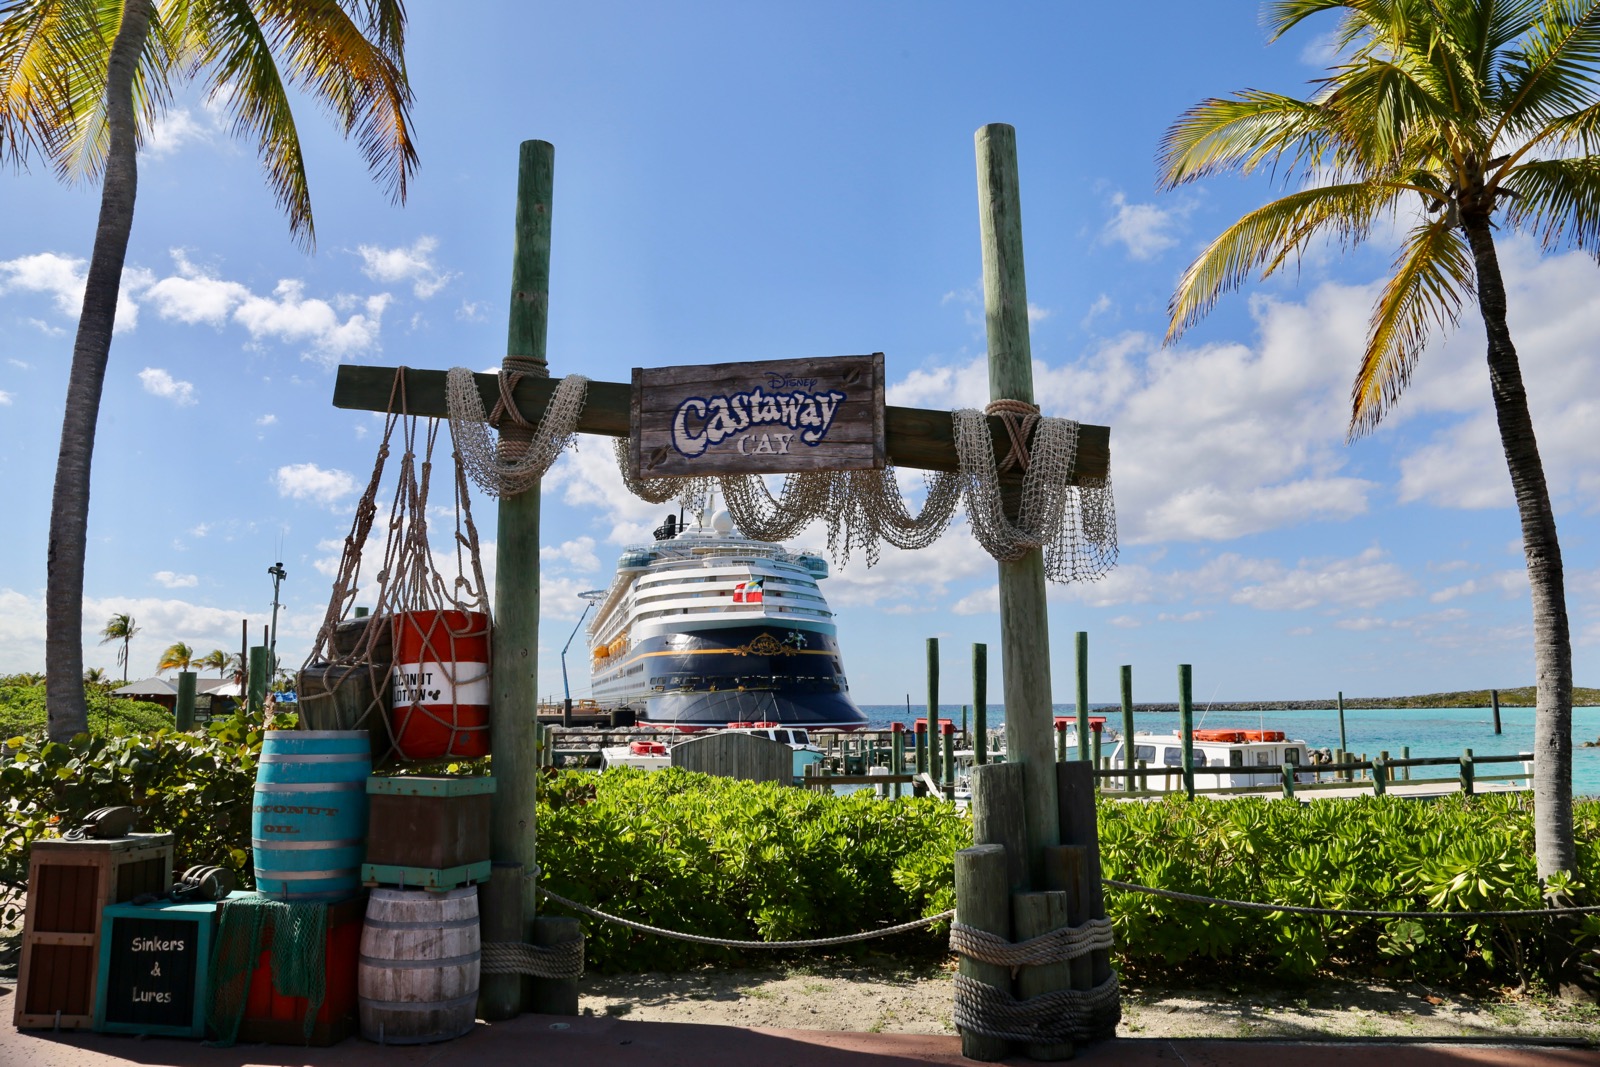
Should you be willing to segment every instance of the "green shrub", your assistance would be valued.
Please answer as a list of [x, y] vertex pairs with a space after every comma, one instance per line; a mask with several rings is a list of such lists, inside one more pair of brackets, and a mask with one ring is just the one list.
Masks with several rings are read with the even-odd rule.
[[[1535, 868], [1531, 794], [1497, 793], [1423, 801], [1395, 797], [1315, 800], [1305, 805], [1251, 798], [1101, 805], [1099, 817], [1103, 872], [1108, 878], [1202, 896], [1337, 909], [1470, 912], [1542, 908]], [[1491, 979], [1515, 984], [1539, 973], [1547, 957], [1570, 951], [1571, 945], [1551, 942], [1553, 923], [1543, 918], [1467, 921], [1314, 917], [1199, 904], [1107, 888], [1107, 904], [1124, 966], [1145, 974], [1201, 973], [1224, 961], [1236, 968], [1269, 968], [1289, 977], [1354, 966], [1373, 974], [1451, 981]], [[1567, 888], [1575, 893], [1600, 884], [1600, 802], [1575, 804], [1580, 880]], [[1600, 936], [1600, 917], [1590, 915], [1558, 936], [1584, 942]]]
[[[87, 813], [105, 806], [133, 806], [141, 813], [137, 827], [140, 832], [171, 832], [176, 835], [175, 868], [179, 872], [197, 864], [220, 865], [240, 872], [242, 885], [249, 885], [250, 800], [261, 743], [261, 732], [233, 719], [204, 734], [189, 735], [163, 728], [152, 733], [133, 733], [120, 723], [99, 734], [84, 734], [65, 744], [25, 738], [13, 756], [0, 760], [0, 889], [19, 891], [26, 885], [29, 844], [41, 834], [65, 831]], [[9, 926], [14, 916], [7, 914], [0, 921]]]
[[[43, 737], [48, 717], [44, 682], [27, 675], [0, 676], [0, 741], [16, 736]], [[173, 724], [172, 714], [158, 704], [109, 696], [108, 687], [90, 683], [85, 685], [90, 732], [104, 733], [119, 724], [134, 732], [150, 733]]]
[[[654, 772], [618, 769], [599, 774], [563, 770], [547, 780], [539, 815], [539, 855], [546, 887], [570, 899], [647, 924], [733, 940], [781, 940], [823, 938], [906, 922], [953, 906], [953, 853], [970, 842], [970, 822], [947, 804], [930, 799], [885, 803], [864, 792], [840, 798], [799, 789], [718, 778], [671, 769]], [[743, 953], [657, 937], [586, 919], [588, 966], [599, 971], [637, 971], [680, 968], [706, 960], [733, 960], [764, 949]], [[865, 945], [879, 951], [934, 944], [925, 933]]]

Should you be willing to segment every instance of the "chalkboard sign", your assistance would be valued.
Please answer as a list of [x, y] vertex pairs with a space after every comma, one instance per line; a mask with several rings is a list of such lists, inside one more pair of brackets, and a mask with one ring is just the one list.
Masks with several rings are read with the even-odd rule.
[[106, 908], [102, 929], [99, 994], [96, 1004], [96, 1029], [106, 1031], [203, 1037], [210, 941], [215, 921], [216, 904], [196, 904], [118, 905]]

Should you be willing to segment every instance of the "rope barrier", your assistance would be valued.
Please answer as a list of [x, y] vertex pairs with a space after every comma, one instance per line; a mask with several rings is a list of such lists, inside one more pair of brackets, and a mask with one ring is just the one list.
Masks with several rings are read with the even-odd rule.
[[723, 947], [747, 949], [773, 949], [822, 947], [877, 938], [927, 926], [954, 917], [954, 909], [892, 927], [829, 938], [788, 941], [761, 941], [721, 939], [669, 930], [616, 916], [565, 898], [543, 887], [539, 887], [539, 893], [554, 902], [597, 918], [640, 931], [691, 942]]
[[1336, 917], [1466, 920], [1499, 918], [1552, 917], [1560, 915], [1600, 913], [1600, 905], [1556, 907], [1542, 909], [1500, 910], [1473, 912], [1391, 911], [1356, 909], [1339, 909], [1279, 904], [1267, 904], [1204, 896], [1145, 886], [1104, 877], [1103, 883], [1113, 888], [1195, 903], [1221, 905], [1249, 910]]
[[580, 937], [548, 946], [535, 945], [521, 942], [486, 942], [481, 945], [480, 974], [518, 974], [551, 979], [575, 978], [583, 974], [585, 940]]
[[1028, 1044], [1053, 1044], [1067, 1041], [1086, 1042], [1114, 1033], [1121, 1016], [1119, 987], [1115, 973], [1098, 986], [1088, 990], [1059, 989], [1021, 1000], [1003, 990], [958, 973], [955, 977], [955, 1005], [952, 1020], [959, 1031]]
[[990, 932], [959, 922], [952, 922], [950, 941], [951, 952], [998, 966], [1010, 967], [1014, 973], [1019, 967], [1044, 965], [1073, 960], [1099, 949], [1109, 950], [1114, 947], [1113, 928], [1108, 918], [1090, 919], [1077, 927], [1063, 926], [1024, 941], [1012, 942]]

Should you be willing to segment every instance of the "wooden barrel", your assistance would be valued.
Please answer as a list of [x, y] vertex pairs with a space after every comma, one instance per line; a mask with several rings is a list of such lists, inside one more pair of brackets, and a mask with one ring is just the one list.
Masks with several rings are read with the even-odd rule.
[[490, 639], [488, 615], [478, 612], [429, 610], [397, 613], [393, 616], [393, 643], [396, 667], [392, 674], [391, 719], [395, 750], [402, 759], [419, 760], [480, 757], [489, 754], [489, 657]]
[[480, 934], [476, 886], [441, 892], [376, 889], [369, 895], [358, 969], [358, 1007], [362, 1037], [385, 1044], [418, 1044], [449, 1040], [469, 1032], [474, 1026], [480, 974]]
[[258, 891], [271, 898], [284, 901], [337, 901], [358, 893], [367, 825], [366, 780], [372, 770], [369, 732], [268, 730], [265, 734], [253, 798], [252, 825], [253, 860]]

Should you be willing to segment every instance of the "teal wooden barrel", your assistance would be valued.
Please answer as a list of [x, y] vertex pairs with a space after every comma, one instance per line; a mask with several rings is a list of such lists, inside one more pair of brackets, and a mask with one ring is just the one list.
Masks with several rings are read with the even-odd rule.
[[258, 892], [281, 901], [336, 901], [358, 893], [368, 817], [366, 782], [371, 770], [369, 731], [318, 731], [268, 730], [265, 735], [253, 798], [252, 831], [253, 860]]

